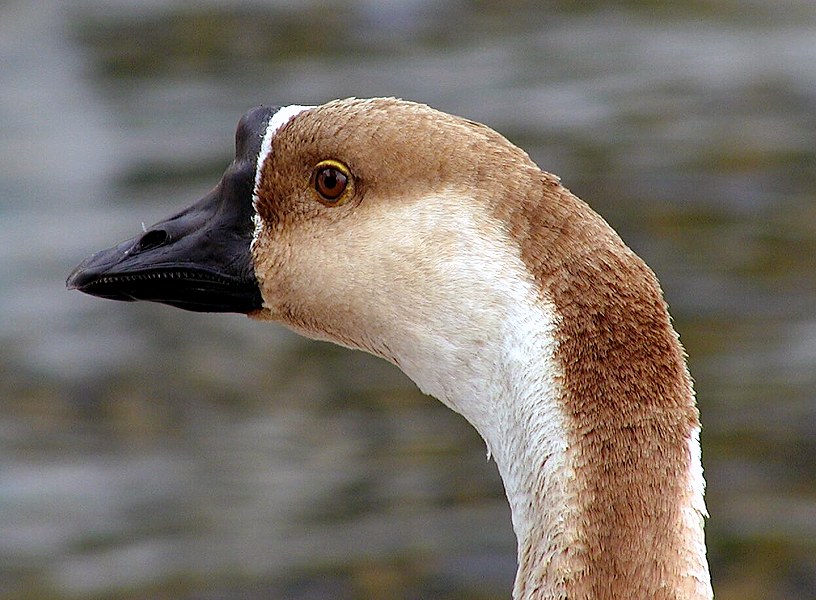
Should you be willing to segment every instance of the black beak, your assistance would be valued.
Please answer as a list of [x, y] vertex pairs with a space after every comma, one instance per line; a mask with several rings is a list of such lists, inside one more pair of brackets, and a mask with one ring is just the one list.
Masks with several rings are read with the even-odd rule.
[[252, 198], [257, 158], [267, 123], [277, 109], [272, 107], [259, 107], [247, 113], [240, 121], [236, 135], [236, 157], [214, 190], [189, 208], [149, 228], [142, 234], [108, 249], [93, 254], [76, 267], [67, 279], [67, 287], [99, 297], [125, 301], [144, 300], [162, 303], [192, 311], [248, 313], [261, 308], [262, 300], [253, 267], [250, 246], [254, 232]]

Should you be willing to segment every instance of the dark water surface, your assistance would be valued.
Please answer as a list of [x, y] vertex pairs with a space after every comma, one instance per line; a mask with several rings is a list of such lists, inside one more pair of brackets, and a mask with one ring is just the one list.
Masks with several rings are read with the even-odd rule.
[[667, 3], [555, 4], [411, 0], [407, 2], [207, 2], [194, 9], [177, 0], [4, 1], [0, 9], [0, 599], [507, 598], [515, 569], [515, 541], [498, 477], [478, 436], [461, 418], [419, 393], [395, 368], [365, 355], [303, 340], [277, 327], [234, 316], [199, 316], [160, 306], [106, 302], [64, 290], [64, 277], [84, 255], [132, 235], [209, 190], [231, 159], [234, 126], [245, 109], [260, 104], [320, 103], [335, 97], [397, 95], [485, 122], [508, 136], [604, 215], [659, 274], [690, 358], [704, 424], [703, 449], [711, 516], [707, 528], [714, 587], [719, 599], [816, 598], [816, 4], [805, 1]]

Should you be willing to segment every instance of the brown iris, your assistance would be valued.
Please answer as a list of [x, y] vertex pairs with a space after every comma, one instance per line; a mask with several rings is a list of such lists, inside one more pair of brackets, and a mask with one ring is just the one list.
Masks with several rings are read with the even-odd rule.
[[313, 172], [311, 183], [319, 198], [324, 204], [331, 205], [337, 205], [342, 203], [348, 195], [351, 187], [350, 174], [348, 168], [343, 164], [334, 160], [327, 160], [319, 162]]

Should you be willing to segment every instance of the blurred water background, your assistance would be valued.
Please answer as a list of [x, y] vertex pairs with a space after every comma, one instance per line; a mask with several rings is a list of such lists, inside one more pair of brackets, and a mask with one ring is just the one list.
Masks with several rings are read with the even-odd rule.
[[811, 0], [582, 3], [466, 0], [244, 1], [2, 0], [0, 12], [0, 599], [400, 599], [507, 598], [515, 570], [515, 542], [499, 479], [480, 439], [461, 418], [421, 394], [395, 368], [365, 355], [301, 339], [279, 328], [236, 316], [191, 314], [158, 305], [113, 303], [65, 291], [64, 277], [83, 256], [134, 234], [207, 192], [232, 158], [234, 125], [245, 110], [257, 104], [321, 103], [335, 97], [397, 95], [490, 124], [522, 147], [598, 210], [657, 271], [689, 355], [704, 423], [702, 444], [711, 516], [707, 528], [713, 582], [719, 600], [816, 598], [816, 6]]

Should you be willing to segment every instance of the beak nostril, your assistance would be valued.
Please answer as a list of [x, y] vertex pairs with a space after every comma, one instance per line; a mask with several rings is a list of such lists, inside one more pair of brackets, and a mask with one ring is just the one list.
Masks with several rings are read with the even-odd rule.
[[169, 241], [169, 234], [164, 230], [159, 229], [155, 230], [151, 230], [145, 233], [139, 240], [135, 246], [134, 251], [141, 252], [155, 248], [163, 245]]

